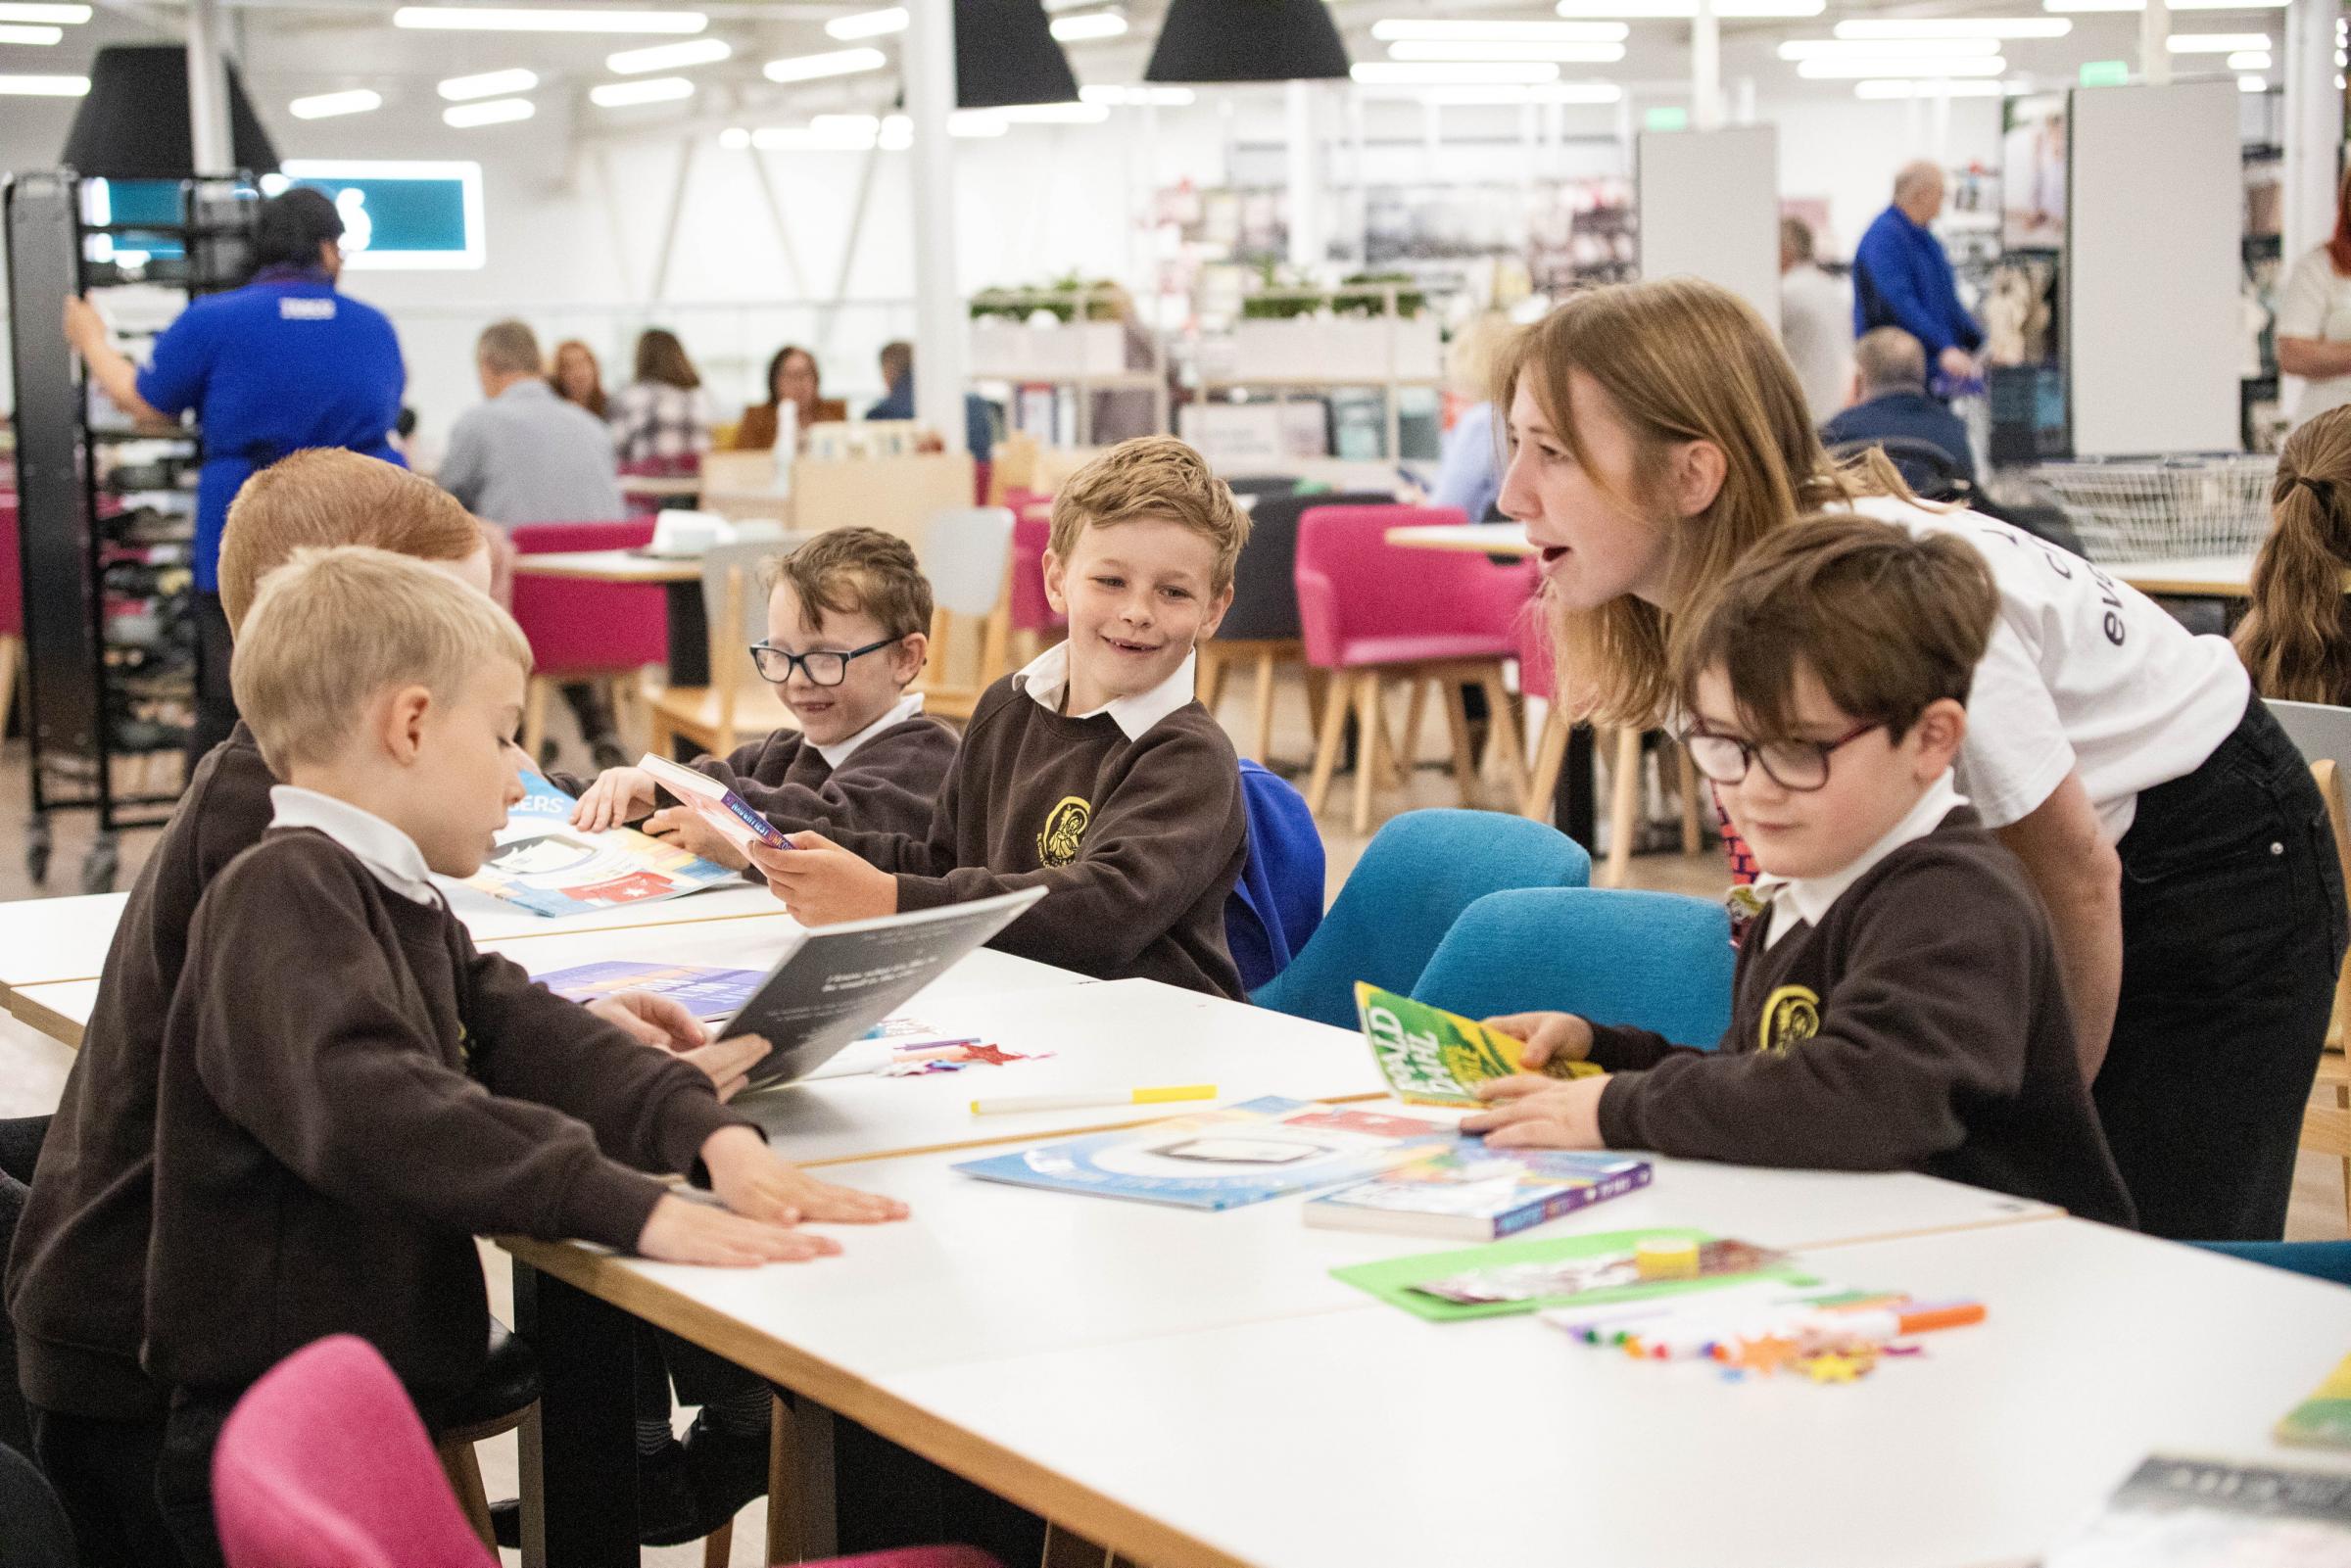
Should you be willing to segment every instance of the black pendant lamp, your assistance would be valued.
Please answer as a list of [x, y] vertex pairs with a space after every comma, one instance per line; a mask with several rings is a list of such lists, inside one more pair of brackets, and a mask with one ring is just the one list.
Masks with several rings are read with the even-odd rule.
[[84, 175], [125, 180], [176, 180], [240, 171], [257, 174], [277, 170], [278, 156], [252, 109], [233, 66], [227, 68], [228, 110], [235, 170], [194, 168], [185, 48], [180, 45], [110, 45], [98, 50], [90, 69], [90, 87], [77, 112], [60, 162]]
[[1323, 0], [1172, 0], [1144, 75], [1145, 81], [1173, 83], [1279, 81], [1348, 77], [1351, 62]]
[[967, 110], [1078, 101], [1078, 85], [1059, 42], [1054, 39], [1040, 0], [954, 0], [958, 107]]

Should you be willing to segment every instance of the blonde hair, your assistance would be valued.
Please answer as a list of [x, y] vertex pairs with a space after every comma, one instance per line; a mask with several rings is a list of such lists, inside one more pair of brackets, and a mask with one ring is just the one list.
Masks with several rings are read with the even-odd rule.
[[488, 598], [419, 561], [374, 547], [303, 548], [264, 580], [231, 659], [233, 697], [272, 772], [283, 779], [294, 765], [324, 763], [339, 754], [366, 703], [389, 687], [422, 684], [440, 700], [453, 700], [473, 673], [504, 658], [527, 672], [532, 662], [528, 640], [510, 617]]
[[1069, 561], [1083, 531], [1150, 517], [1172, 521], [1207, 540], [1218, 550], [1210, 591], [1219, 594], [1231, 587], [1236, 562], [1251, 530], [1248, 515], [1236, 504], [1226, 484], [1215, 476], [1206, 458], [1185, 443], [1169, 436], [1145, 436], [1119, 443], [1073, 473], [1055, 497], [1051, 513], [1050, 548], [1060, 560]]
[[1447, 347], [1445, 367], [1447, 388], [1461, 395], [1484, 401], [1493, 383], [1495, 363], [1516, 330], [1503, 311], [1487, 311], [1475, 316], [1459, 329]]
[[2250, 583], [2250, 608], [2232, 641], [2263, 697], [2339, 705], [2351, 703], [2351, 601], [2346, 598], [2346, 572], [2351, 570], [2351, 406], [2321, 413], [2292, 433], [2281, 450], [2272, 494], [2273, 527], [2260, 548]]
[[[1688, 609], [1703, 591], [1723, 581], [1752, 546], [1800, 515], [1873, 493], [1914, 499], [1879, 451], [1843, 470], [1832, 463], [1819, 440], [1797, 377], [1772, 331], [1750, 306], [1724, 288], [1693, 278], [1600, 287], [1572, 297], [1510, 343], [1497, 364], [1494, 398], [1505, 417], [1522, 381], [1558, 439], [1587, 473], [1594, 467], [1578, 424], [1574, 373], [1580, 372], [1631, 433], [1635, 447], [1634, 495], [1610, 497], [1617, 508], [1666, 533], [1668, 602]], [[1653, 724], [1669, 703], [1668, 615], [1655, 605], [1627, 594], [1586, 611], [1553, 607], [1552, 620], [1560, 700], [1575, 716], [1613, 725]], [[1720, 450], [1726, 469], [1709, 506], [1693, 517], [1656, 519], [1668, 450], [1674, 444], [1703, 441]]]
[[263, 578], [305, 546], [366, 546], [428, 561], [463, 561], [484, 546], [486, 536], [466, 508], [439, 487], [396, 465], [338, 448], [300, 451], [254, 474], [239, 490], [228, 510], [218, 563], [218, 589], [232, 635], [240, 629]]

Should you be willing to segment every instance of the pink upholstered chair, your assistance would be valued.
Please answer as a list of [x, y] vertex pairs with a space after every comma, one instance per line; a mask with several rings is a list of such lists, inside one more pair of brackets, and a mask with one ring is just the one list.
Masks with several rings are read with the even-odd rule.
[[[421, 1422], [390, 1368], [369, 1344], [339, 1334], [316, 1342], [288, 1356], [248, 1390], [224, 1425], [212, 1462], [216, 1518], [228, 1568], [498, 1568], [499, 1557], [474, 1535], [455, 1499]], [[969, 1547], [934, 1545], [834, 1559], [807, 1568], [1000, 1568], [993, 1557]]]
[[1307, 663], [1333, 677], [1307, 796], [1318, 815], [1326, 803], [1351, 709], [1359, 729], [1353, 829], [1367, 834], [1374, 780], [1380, 773], [1397, 771], [1397, 755], [1387, 736], [1382, 695], [1390, 683], [1438, 683], [1443, 692], [1456, 773], [1464, 805], [1475, 803], [1478, 774], [1460, 688], [1474, 683], [1485, 690], [1490, 713], [1488, 757], [1500, 753], [1514, 800], [1525, 791], [1525, 767], [1503, 672], [1518, 650], [1515, 623], [1526, 598], [1528, 576], [1522, 564], [1497, 566], [1479, 554], [1404, 549], [1386, 543], [1388, 529], [1463, 523], [1459, 509], [1355, 505], [1312, 508], [1300, 520], [1295, 576]]
[[1051, 498], [1033, 491], [1007, 491], [1004, 503], [1015, 515], [1009, 594], [1010, 623], [1014, 641], [1013, 660], [1024, 665], [1066, 632], [1066, 617], [1053, 609], [1044, 592], [1042, 561], [1049, 544]]
[[0, 736], [4, 736], [13, 701], [15, 686], [24, 658], [24, 616], [18, 497], [14, 492], [0, 492]]
[[[536, 760], [544, 735], [547, 694], [553, 687], [575, 681], [610, 680], [617, 695], [636, 701], [641, 695], [641, 671], [646, 665], [665, 663], [668, 657], [666, 604], [663, 588], [655, 584], [617, 584], [517, 575], [512, 585], [512, 613], [532, 642], [535, 664], [527, 700], [523, 743], [527, 755]], [[516, 525], [508, 533], [517, 555], [641, 547], [651, 541], [655, 522], [648, 516], [624, 521]]]

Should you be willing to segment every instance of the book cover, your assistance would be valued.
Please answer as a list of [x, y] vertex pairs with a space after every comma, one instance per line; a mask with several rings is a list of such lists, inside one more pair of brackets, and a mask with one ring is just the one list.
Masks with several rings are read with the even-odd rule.
[[2312, 1394], [2280, 1419], [2274, 1434], [2279, 1442], [2296, 1446], [2351, 1449], [2351, 1355], [2346, 1355]]
[[640, 758], [638, 766], [739, 849], [746, 850], [753, 841], [774, 849], [790, 848], [786, 835], [743, 798], [717, 781], [690, 767], [648, 752]]
[[582, 1004], [632, 989], [672, 997], [703, 1021], [727, 1018], [743, 1008], [765, 978], [763, 972], [690, 965], [606, 960], [532, 975], [555, 994]]
[[[1782, 1257], [1687, 1227], [1655, 1227], [1639, 1230], [1530, 1237], [1334, 1268], [1330, 1276], [1428, 1321], [1447, 1322], [1530, 1312], [1569, 1301], [1588, 1306], [1697, 1293], [1762, 1277], [1801, 1288], [1822, 1282]], [[1595, 1288], [1594, 1278], [1629, 1265], [1640, 1242], [1659, 1239], [1688, 1240], [1700, 1246], [1703, 1268], [1709, 1250], [1723, 1261], [1750, 1264], [1689, 1279], [1625, 1281]], [[1476, 1299], [1451, 1286], [1473, 1277], [1497, 1286]]]
[[2351, 1475], [2158, 1454], [2145, 1459], [2085, 1529], [2045, 1556], [2041, 1568], [2299, 1568], [2351, 1561]]
[[525, 798], [510, 810], [506, 827], [496, 835], [493, 854], [465, 884], [546, 918], [560, 918], [613, 906], [670, 899], [717, 885], [739, 884], [737, 873], [628, 828], [591, 834], [572, 827], [569, 820], [576, 801], [535, 772], [524, 772]]
[[1265, 1097], [1224, 1108], [959, 1164], [953, 1168], [980, 1179], [1216, 1212], [1338, 1183], [1353, 1181], [1450, 1144], [1456, 1134], [1442, 1123], [1275, 1097]]
[[1489, 1151], [1481, 1139], [1462, 1137], [1450, 1148], [1312, 1200], [1304, 1208], [1306, 1223], [1316, 1226], [1491, 1241], [1648, 1185], [1653, 1171], [1648, 1162], [1608, 1153], [1540, 1150]]
[[[1520, 1064], [1521, 1042], [1488, 1029], [1477, 1022], [1359, 981], [1355, 989], [1362, 1025], [1381, 1071], [1397, 1096], [1408, 1103], [1471, 1108], [1482, 1104], [1472, 1091], [1477, 1083], [1527, 1071]], [[1544, 1075], [1564, 1078], [1591, 1075], [1602, 1069], [1582, 1061], [1553, 1061], [1543, 1069]]]

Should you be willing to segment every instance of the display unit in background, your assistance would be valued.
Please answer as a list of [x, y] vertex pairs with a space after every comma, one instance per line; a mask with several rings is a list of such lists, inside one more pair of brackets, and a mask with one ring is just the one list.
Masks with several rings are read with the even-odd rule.
[[354, 270], [460, 270], [481, 268], [487, 261], [481, 166], [470, 161], [293, 160], [282, 164], [279, 176], [264, 176], [262, 189], [269, 196], [292, 184], [314, 187], [334, 201], [346, 226], [341, 244], [347, 268]]

